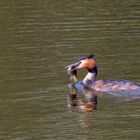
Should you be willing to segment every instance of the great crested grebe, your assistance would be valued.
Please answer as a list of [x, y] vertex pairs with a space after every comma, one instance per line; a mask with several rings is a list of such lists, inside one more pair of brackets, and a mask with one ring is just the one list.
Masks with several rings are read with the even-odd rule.
[[93, 54], [89, 54], [82, 57], [75, 63], [68, 66], [68, 73], [72, 76], [74, 77], [74, 81], [77, 81], [77, 70], [82, 68], [86, 68], [88, 70], [88, 74], [86, 76], [83, 80], [82, 82], [85, 88], [86, 87], [87, 87], [95, 91], [100, 92], [108, 92], [115, 93], [119, 91], [129, 90], [135, 90], [140, 89], [140, 84], [136, 83], [126, 80], [96, 80], [97, 74], [97, 65], [95, 61], [94, 56]]

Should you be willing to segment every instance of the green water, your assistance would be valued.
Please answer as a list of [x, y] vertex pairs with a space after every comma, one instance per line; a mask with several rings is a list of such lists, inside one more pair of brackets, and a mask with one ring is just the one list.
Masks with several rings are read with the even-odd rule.
[[[140, 100], [129, 100], [111, 96], [102, 96], [98, 98], [98, 109], [90, 113], [81, 113], [69, 110], [67, 106], [67, 97], [68, 91], [67, 84], [70, 82], [64, 67], [74, 62], [79, 56], [90, 53], [94, 53], [99, 67], [98, 79], [126, 79], [140, 83], [140, 41], [140, 18], [139, 10], [140, 4], [139, 0], [125, 0], [123, 1], [119, 0], [115, 1], [109, 0], [104, 1], [102, 0], [43, 0], [36, 1], [30, 0], [1, 0], [0, 3], [0, 140], [67, 140], [71, 139], [76, 140], [138, 140], [140, 137]], [[81, 71], [81, 78], [85, 75], [85, 71]]]

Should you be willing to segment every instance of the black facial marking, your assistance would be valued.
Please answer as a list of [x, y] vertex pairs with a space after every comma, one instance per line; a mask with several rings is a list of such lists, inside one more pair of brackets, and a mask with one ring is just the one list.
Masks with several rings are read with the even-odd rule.
[[92, 67], [94, 68], [88, 69], [88, 72], [95, 73], [97, 76], [97, 70], [98, 72], [97, 66]]

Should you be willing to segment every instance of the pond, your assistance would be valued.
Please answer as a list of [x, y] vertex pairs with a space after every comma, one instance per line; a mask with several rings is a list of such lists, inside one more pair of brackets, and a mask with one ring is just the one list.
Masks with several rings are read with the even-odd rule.
[[[96, 60], [99, 68], [98, 79], [125, 79], [140, 83], [140, 51], [139, 42], [140, 38], [139, 23], [139, 0], [128, 1], [94, 0], [76, 0], [63, 0], [59, 1], [47, 0], [41, 0], [37, 1], [29, 0], [16, 0], [12, 1], [6, 0], [1, 0], [0, 3], [0, 111], [0, 139], [9, 140], [26, 140], [30, 139], [37, 140], [67, 140], [71, 139], [78, 140], [122, 140], [135, 140], [140, 138], [140, 100], [117, 97], [109, 95], [100, 96], [98, 99], [98, 105], [96, 110], [89, 113], [85, 113], [73, 111], [68, 108], [68, 85], [70, 81], [65, 68], [64, 67], [74, 62], [80, 56], [91, 53], [95, 54]], [[81, 80], [86, 73], [83, 69], [80, 73]]]

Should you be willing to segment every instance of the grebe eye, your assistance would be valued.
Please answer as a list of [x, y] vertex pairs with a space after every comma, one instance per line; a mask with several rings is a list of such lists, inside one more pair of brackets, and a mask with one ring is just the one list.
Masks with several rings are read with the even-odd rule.
[[82, 63], [80, 60], [79, 65]]

